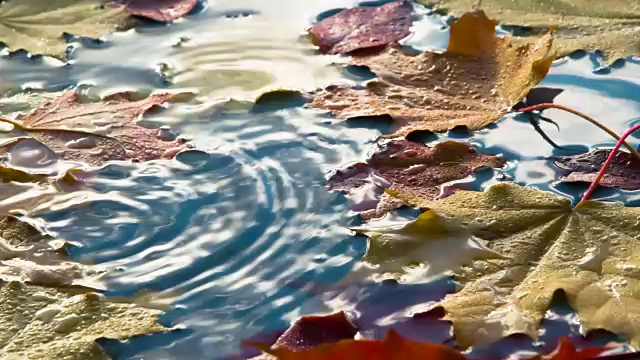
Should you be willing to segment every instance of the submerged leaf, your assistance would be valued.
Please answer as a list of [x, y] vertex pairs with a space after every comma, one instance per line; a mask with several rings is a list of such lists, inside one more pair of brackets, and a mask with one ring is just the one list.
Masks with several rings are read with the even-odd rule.
[[[581, 182], [590, 183], [594, 181], [598, 172], [609, 155], [611, 151], [610, 149], [597, 149], [584, 154], [556, 158], [554, 164], [561, 169], [568, 171], [566, 175], [558, 179], [563, 182]], [[606, 173], [598, 184], [605, 187], [613, 187], [628, 190], [640, 190], [640, 160], [628, 152], [618, 151], [609, 166]]]
[[549, 354], [536, 356], [527, 360], [587, 360], [594, 359], [608, 349], [605, 348], [589, 348], [577, 350], [568, 338], [561, 338], [556, 349]]
[[[173, 94], [162, 94], [152, 95], [145, 99], [137, 101], [131, 100], [131, 93], [117, 93], [98, 103], [81, 103], [76, 92], [70, 91], [53, 100], [42, 105], [27, 115], [21, 118], [22, 122], [11, 122], [17, 127], [58, 154], [62, 159], [83, 162], [93, 166], [99, 166], [110, 160], [133, 160], [146, 161], [163, 158], [173, 158], [179, 151], [189, 148], [184, 139], [176, 139], [170, 130], [145, 128], [136, 124], [138, 118], [152, 108], [173, 99]], [[16, 142], [3, 146], [3, 151], [9, 151], [21, 140], [17, 138]]]
[[412, 22], [411, 13], [411, 5], [405, 0], [392, 2], [378, 7], [362, 6], [344, 10], [315, 24], [309, 31], [314, 43], [319, 46], [321, 53], [340, 54], [351, 52], [355, 50], [381, 46], [397, 41], [409, 35]]
[[197, 4], [199, 0], [120, 0], [120, 2], [126, 5], [126, 9], [129, 14], [140, 16], [162, 22], [171, 22], [188, 14]]
[[0, 40], [11, 50], [23, 49], [31, 53], [49, 55], [64, 60], [67, 45], [62, 34], [66, 33], [81, 36], [96, 38], [112, 32], [126, 23], [127, 15], [122, 8], [102, 8], [103, 1], [95, 0], [9, 0], [0, 4]]
[[[397, 140], [389, 143], [384, 148], [373, 155], [367, 164], [358, 163], [343, 170], [338, 170], [328, 181], [328, 185], [331, 190], [350, 192], [365, 191], [367, 187], [376, 186], [377, 182], [383, 181], [390, 184], [391, 188], [400, 187], [406, 187], [420, 193], [423, 198], [435, 199], [443, 193], [441, 187], [449, 182], [466, 178], [479, 168], [490, 167], [499, 168], [505, 164], [504, 160], [494, 156], [484, 155], [476, 152], [472, 145], [451, 141], [441, 142], [430, 148], [420, 143], [403, 140]], [[361, 216], [365, 219], [380, 217], [393, 210], [406, 204], [383, 193], [380, 199], [373, 209], [362, 211]]]
[[446, 312], [446, 319], [452, 321], [456, 343], [463, 348], [482, 342], [496, 340], [514, 333], [524, 333], [536, 339], [538, 328], [556, 290], [564, 290], [569, 303], [578, 315], [585, 332], [595, 329], [605, 329], [629, 338], [633, 347], [640, 345], [640, 319], [635, 315], [640, 308], [640, 249], [636, 246], [640, 236], [640, 208], [628, 208], [619, 203], [585, 202], [573, 209], [568, 199], [558, 197], [549, 193], [508, 183], [493, 186], [484, 192], [460, 191], [442, 200], [423, 200], [418, 194], [402, 189], [393, 195], [415, 206], [426, 207], [469, 228], [472, 234], [483, 240], [488, 248], [500, 254], [503, 258], [487, 260], [478, 259], [455, 273], [455, 279], [462, 287], [459, 292], [449, 295], [439, 304]]
[[465, 126], [472, 130], [481, 129], [501, 118], [510, 108], [524, 98], [530, 89], [546, 76], [554, 57], [551, 53], [552, 35], [548, 34], [534, 43], [515, 47], [510, 37], [498, 37], [495, 33], [495, 22], [488, 19], [483, 11], [475, 11], [466, 14], [451, 25], [451, 34], [448, 49], [443, 53], [424, 52], [418, 55], [408, 55], [393, 47], [381, 55], [353, 57], [352, 64], [367, 66], [378, 75], [379, 79], [368, 82], [364, 90], [342, 86], [331, 86], [315, 94], [311, 106], [332, 111], [338, 117], [343, 119], [370, 116], [390, 115], [398, 129], [391, 136], [407, 135], [413, 131], [424, 130], [439, 132], [450, 130], [457, 126]]
[[[551, 26], [558, 26], [554, 47], [559, 56], [567, 55], [577, 50], [601, 50], [610, 63], [622, 57], [640, 54], [640, 9], [636, 0], [611, 0], [604, 2], [585, 0], [550, 0], [542, 1], [482, 0], [481, 6], [484, 11], [504, 25], [526, 27], [532, 30], [533, 35], [542, 34]], [[423, 4], [441, 9], [454, 16], [459, 16], [472, 9], [478, 0], [418, 0]]]
[[165, 332], [169, 330], [156, 321], [161, 311], [139, 307], [133, 304], [112, 302], [108, 299], [95, 293], [87, 293], [74, 296], [71, 292], [56, 289], [24, 284], [15, 281], [4, 284], [0, 289], [0, 357], [22, 359], [61, 359], [65, 358], [76, 359], [107, 359], [111, 358], [94, 342], [98, 339], [105, 338], [124, 340], [137, 335]]
[[325, 360], [329, 359], [336, 360], [393, 360], [397, 359], [410, 360], [426, 359], [435, 360], [465, 360], [464, 356], [457, 351], [443, 345], [418, 342], [405, 339], [393, 330], [389, 330], [384, 340], [345, 340], [335, 343], [321, 345], [314, 348], [301, 351], [295, 351], [284, 348], [272, 349], [266, 351], [281, 360]]

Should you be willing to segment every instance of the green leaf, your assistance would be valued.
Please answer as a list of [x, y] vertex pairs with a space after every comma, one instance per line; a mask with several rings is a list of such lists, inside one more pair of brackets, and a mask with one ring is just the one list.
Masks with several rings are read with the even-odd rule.
[[[526, 27], [531, 28], [534, 37], [543, 34], [552, 26], [558, 26], [554, 41], [554, 47], [560, 57], [580, 49], [589, 50], [601, 50], [610, 63], [619, 58], [640, 54], [640, 9], [636, 0], [615, 0], [603, 1], [581, 0], [548, 0], [540, 1], [518, 0], [482, 0], [481, 7], [488, 15], [505, 25]], [[452, 15], [459, 16], [473, 8], [477, 0], [418, 0], [424, 4], [448, 12]]]
[[75, 35], [96, 38], [112, 32], [118, 28], [123, 27], [128, 19], [123, 7], [117, 8], [102, 8], [102, 1], [92, 0], [10, 0], [0, 4], [0, 39], [11, 51], [23, 49], [33, 54], [40, 54], [49, 55], [61, 59], [65, 59], [66, 44], [63, 34], [67, 33]]
[[453, 322], [455, 341], [463, 348], [487, 341], [493, 341], [515, 333], [524, 333], [536, 338], [539, 325], [548, 308], [554, 292], [563, 289], [569, 302], [579, 316], [584, 330], [605, 329], [629, 338], [633, 347], [640, 345], [640, 319], [635, 315], [640, 309], [640, 249], [637, 245], [640, 238], [640, 208], [626, 208], [622, 204], [588, 201], [573, 209], [569, 200], [546, 192], [509, 183], [503, 183], [493, 186], [484, 192], [461, 191], [440, 201], [423, 200], [413, 192], [398, 189], [393, 195], [415, 206], [431, 208], [435, 213], [469, 229], [471, 234], [483, 240], [488, 249], [501, 254], [500, 259], [477, 259], [455, 272], [455, 280], [461, 284], [461, 290], [446, 297], [440, 304], [446, 311], [446, 319]]

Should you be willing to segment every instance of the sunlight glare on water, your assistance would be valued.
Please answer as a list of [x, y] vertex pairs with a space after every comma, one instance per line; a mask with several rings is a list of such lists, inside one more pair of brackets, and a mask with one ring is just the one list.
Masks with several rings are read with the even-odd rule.
[[[36, 100], [22, 94], [0, 103], [0, 112], [11, 117], [36, 106], [43, 95], [82, 85], [84, 94], [93, 98], [127, 89], [143, 94], [166, 92], [196, 92], [192, 101], [176, 101], [166, 108], [143, 117], [144, 126], [170, 125], [172, 130], [193, 140], [201, 152], [183, 152], [175, 160], [133, 164], [109, 164], [80, 191], [45, 195], [38, 203], [36, 215], [58, 239], [76, 242], [83, 246], [72, 250], [72, 256], [100, 267], [108, 273], [107, 294], [131, 296], [144, 289], [171, 299], [173, 308], [162, 319], [167, 324], [179, 324], [188, 330], [166, 335], [136, 338], [125, 343], [107, 342], [105, 346], [116, 359], [220, 359], [240, 352], [240, 341], [254, 335], [281, 330], [301, 315], [328, 311], [331, 307], [304, 289], [307, 283], [331, 285], [343, 278], [365, 251], [365, 239], [353, 237], [346, 227], [354, 222], [345, 196], [327, 192], [324, 182], [331, 170], [351, 162], [365, 160], [381, 134], [380, 128], [350, 122], [337, 122], [329, 116], [300, 106], [258, 112], [251, 102], [264, 91], [282, 88], [310, 91], [333, 83], [353, 84], [361, 80], [342, 70], [343, 57], [318, 55], [304, 34], [319, 14], [358, 3], [352, 0], [214, 0], [172, 25], [149, 24], [96, 41], [85, 38], [74, 44], [70, 63], [19, 53], [0, 57], [0, 70], [3, 80], [0, 90], [6, 95], [18, 94], [23, 88], [35, 91]], [[590, 55], [558, 61], [541, 85], [566, 89], [555, 101], [582, 110], [620, 132], [640, 117], [638, 98], [640, 65], [630, 62], [604, 73], [594, 73]], [[505, 173], [518, 182], [576, 197], [579, 191], [550, 185], [555, 173], [546, 156], [562, 154], [538, 135], [525, 119], [508, 117], [489, 128], [476, 133], [474, 138], [454, 132], [428, 138], [431, 143], [445, 138], [471, 141], [486, 153], [502, 155], [510, 163]], [[559, 144], [584, 148], [613, 144], [613, 140], [573, 116], [552, 110], [545, 113], [559, 124], [561, 131], [546, 122], [540, 126]], [[418, 49], [443, 49], [447, 40], [445, 21], [420, 7], [414, 28], [417, 32], [405, 43]], [[495, 180], [492, 173], [474, 182], [478, 190]], [[616, 192], [615, 199], [634, 199], [632, 193]], [[58, 167], [46, 163], [45, 171], [59, 171]], [[35, 156], [47, 160], [47, 154], [35, 152]], [[26, 155], [17, 161], [34, 161]]]

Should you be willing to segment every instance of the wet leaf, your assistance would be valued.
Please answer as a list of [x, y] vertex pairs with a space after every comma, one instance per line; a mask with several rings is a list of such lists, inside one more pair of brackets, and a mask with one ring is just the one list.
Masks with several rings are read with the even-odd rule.
[[501, 255], [487, 248], [485, 241], [473, 237], [467, 229], [438, 216], [432, 211], [427, 211], [419, 216], [416, 220], [407, 224], [397, 224], [379, 227], [371, 226], [352, 228], [358, 233], [368, 236], [369, 240], [367, 251], [362, 259], [363, 263], [357, 264], [347, 279], [360, 279], [372, 276], [374, 280], [387, 279], [403, 280], [409, 282], [423, 282], [450, 274], [476, 259], [482, 258], [489, 259], [500, 259]]
[[32, 173], [23, 171], [23, 170], [13, 168], [8, 166], [0, 165], [0, 179], [4, 182], [22, 182], [24, 183], [29, 182], [33, 182], [37, 183], [42, 182], [46, 182], [48, 178], [47, 174]]
[[109, 299], [95, 293], [76, 294], [58, 289], [24, 284], [14, 281], [4, 284], [0, 289], [0, 356], [4, 358], [35, 359], [47, 358], [54, 359], [70, 358], [75, 359], [110, 359], [95, 342], [98, 338], [105, 338], [125, 340], [137, 335], [169, 331], [156, 320], [162, 311], [139, 307], [133, 304], [111, 302]]
[[[139, 117], [151, 109], [173, 99], [173, 94], [162, 94], [152, 95], [145, 99], [137, 101], [131, 100], [131, 93], [117, 93], [97, 103], [81, 103], [76, 93], [72, 91], [44, 104], [20, 119], [22, 122], [11, 122], [18, 128], [48, 147], [64, 160], [84, 162], [92, 166], [99, 166], [110, 160], [129, 160], [146, 161], [163, 158], [173, 158], [179, 151], [189, 148], [184, 139], [177, 138], [170, 130], [145, 128], [136, 123]], [[10, 152], [21, 139], [17, 139], [16, 142], [4, 146], [2, 150]]]
[[[590, 183], [595, 180], [596, 175], [609, 155], [611, 150], [609, 149], [597, 149], [587, 153], [572, 156], [560, 157], [555, 158], [554, 164], [559, 168], [569, 173], [562, 177], [559, 180], [563, 182], [579, 182]], [[628, 152], [618, 151], [607, 171], [598, 184], [605, 187], [613, 187], [628, 190], [640, 190], [640, 161]]]
[[595, 358], [606, 350], [606, 348], [590, 348], [578, 350], [574, 347], [570, 340], [566, 338], [561, 338], [557, 348], [549, 354], [545, 355], [541, 355], [528, 359], [531, 360], [587, 360]]
[[[579, 49], [588, 50], [601, 50], [610, 63], [622, 57], [640, 54], [640, 9], [636, 0], [618, 0], [603, 2], [596, 2], [588, 0], [549, 0], [542, 2], [533, 1], [483, 0], [480, 7], [503, 25], [526, 27], [531, 28], [531, 35], [545, 33], [550, 26], [558, 26], [554, 47], [559, 56], [565, 56]], [[476, 0], [419, 0], [423, 5], [434, 6], [455, 16], [460, 16], [474, 7]]]
[[[321, 316], [304, 316], [293, 323], [289, 329], [282, 334], [270, 348], [275, 350], [283, 348], [294, 351], [299, 351], [313, 348], [322, 344], [330, 343], [334, 343], [344, 339], [353, 339], [357, 332], [357, 328], [348, 320], [344, 312], [339, 312], [333, 314]], [[253, 359], [275, 359], [271, 356], [264, 354]], [[249, 346], [253, 342], [247, 342]]]
[[97, 38], [112, 32], [126, 24], [127, 16], [122, 8], [102, 8], [102, 1], [94, 0], [9, 0], [0, 4], [0, 41], [11, 50], [23, 49], [33, 54], [45, 54], [61, 59], [65, 58], [67, 44], [62, 34], [66, 33], [86, 37]]
[[355, 50], [382, 46], [399, 40], [409, 35], [412, 22], [411, 13], [411, 5], [406, 1], [397, 1], [375, 7], [362, 6], [344, 10], [315, 24], [309, 31], [314, 44], [318, 45], [322, 53], [341, 54], [351, 52]]
[[484, 192], [460, 191], [442, 200], [422, 200], [418, 194], [402, 190], [394, 195], [415, 206], [430, 208], [436, 213], [469, 228], [473, 235], [483, 240], [487, 248], [502, 255], [501, 259], [477, 259], [455, 273], [455, 279], [461, 286], [461, 291], [447, 296], [440, 304], [446, 312], [446, 319], [452, 321], [456, 343], [463, 348], [483, 342], [496, 340], [514, 333], [523, 333], [537, 339], [537, 330], [555, 291], [564, 289], [569, 303], [578, 315], [585, 332], [595, 329], [604, 329], [629, 338], [633, 347], [640, 344], [639, 319], [634, 315], [640, 306], [640, 251], [636, 245], [640, 235], [640, 208], [626, 208], [622, 204], [588, 201], [573, 209], [568, 199], [558, 197], [549, 193], [508, 183], [493, 186]]
[[321, 345], [311, 349], [300, 351], [295, 351], [284, 348], [272, 349], [262, 349], [282, 360], [324, 360], [328, 359], [337, 360], [381, 360], [402, 359], [411, 360], [415, 359], [448, 360], [465, 360], [464, 356], [455, 350], [441, 345], [406, 340], [394, 331], [389, 330], [384, 340], [345, 340], [335, 343]]
[[[430, 148], [420, 143], [403, 140], [397, 140], [389, 143], [382, 149], [375, 153], [367, 163], [356, 163], [343, 170], [338, 170], [328, 181], [328, 185], [331, 190], [355, 193], [366, 191], [367, 187], [375, 189], [382, 182], [393, 187], [406, 187], [420, 193], [423, 198], [435, 199], [443, 194], [442, 186], [452, 181], [464, 179], [480, 168], [489, 167], [499, 168], [505, 164], [504, 160], [494, 156], [484, 155], [476, 152], [472, 145], [451, 141], [441, 142]], [[362, 211], [361, 215], [364, 220], [379, 217], [406, 204], [393, 198], [386, 194], [382, 194], [377, 204], [372, 204], [375, 208]]]
[[188, 14], [197, 4], [199, 0], [121, 0], [120, 2], [126, 5], [127, 12], [133, 15], [139, 16], [162, 22], [171, 22]]
[[498, 37], [495, 33], [495, 22], [488, 19], [482, 11], [475, 11], [466, 14], [451, 25], [451, 34], [447, 51], [443, 53], [424, 52], [418, 55], [408, 55], [393, 47], [381, 55], [353, 57], [352, 64], [367, 66], [378, 75], [378, 79], [369, 81], [363, 89], [341, 86], [331, 86], [315, 94], [311, 106], [332, 111], [337, 117], [344, 119], [368, 116], [390, 115], [398, 129], [391, 136], [403, 136], [418, 130], [441, 132], [452, 129], [457, 126], [465, 126], [471, 130], [481, 129], [501, 118], [510, 108], [524, 98], [531, 88], [545, 77], [554, 58], [551, 53], [552, 35], [548, 34], [534, 43], [515, 46], [510, 37]]

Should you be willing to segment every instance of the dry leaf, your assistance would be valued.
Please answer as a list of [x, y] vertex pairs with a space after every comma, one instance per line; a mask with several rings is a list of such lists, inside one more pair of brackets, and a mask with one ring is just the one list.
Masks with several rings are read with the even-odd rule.
[[[569, 173], [562, 176], [559, 180], [563, 182], [581, 182], [590, 183], [594, 181], [598, 172], [609, 155], [611, 151], [610, 149], [597, 149], [585, 154], [555, 158], [554, 164], [559, 168]], [[640, 190], [640, 161], [634, 156], [627, 152], [622, 151], [618, 151], [613, 159], [606, 172], [599, 183], [599, 186], [620, 188], [627, 190]]]
[[546, 76], [554, 57], [551, 53], [552, 35], [548, 34], [534, 43], [515, 47], [510, 37], [498, 37], [495, 33], [495, 22], [488, 19], [482, 10], [465, 14], [451, 25], [451, 34], [448, 50], [442, 54], [427, 52], [416, 55], [406, 55], [396, 48], [380, 55], [353, 57], [352, 64], [365, 65], [377, 74], [379, 79], [368, 82], [364, 89], [351, 88], [343, 86], [331, 86], [315, 94], [311, 106], [332, 111], [337, 117], [344, 119], [367, 116], [390, 115], [398, 128], [391, 136], [403, 136], [417, 130], [441, 132], [463, 125], [472, 130], [478, 130], [501, 118], [510, 108], [524, 98], [529, 90]]
[[[515, 1], [509, 0], [482, 0], [481, 7], [490, 16], [505, 25], [527, 27], [532, 29], [532, 35], [542, 34], [551, 26], [558, 26], [554, 42], [554, 50], [561, 56], [567, 55], [579, 49], [602, 51], [610, 63], [621, 57], [636, 55], [640, 54], [640, 7], [637, 0], [610, 0], [606, 1], [576, 0]], [[474, 7], [478, 0], [418, 0], [424, 4], [445, 11], [454, 16], [460, 16]]]
[[[81, 103], [76, 93], [71, 90], [54, 100], [40, 106], [29, 114], [21, 118], [21, 122], [10, 122], [30, 136], [48, 147], [64, 160], [84, 162], [92, 166], [99, 166], [110, 160], [131, 160], [146, 161], [163, 158], [173, 158], [179, 151], [189, 148], [184, 139], [176, 138], [169, 130], [145, 128], [136, 124], [139, 117], [151, 109], [173, 99], [173, 94], [162, 94], [152, 95], [145, 99], [137, 101], [132, 100], [129, 93], [117, 93], [97, 103]], [[10, 151], [20, 139], [15, 142], [4, 146], [4, 151]]]
[[[498, 157], [480, 154], [469, 144], [450, 141], [441, 142], [430, 148], [421, 143], [412, 142], [404, 140], [397, 140], [386, 144], [384, 148], [375, 153], [367, 163], [357, 163], [335, 173], [328, 181], [329, 189], [347, 192], [354, 192], [361, 191], [368, 186], [374, 186], [381, 181], [388, 183], [392, 188], [399, 187], [408, 187], [421, 194], [423, 198], [435, 199], [442, 194], [442, 186], [449, 182], [466, 178], [480, 168], [489, 167], [500, 168], [506, 163]], [[368, 219], [380, 217], [393, 210], [401, 207], [406, 204], [383, 193], [375, 207], [360, 213], [363, 219]]]
[[375, 7], [362, 6], [344, 10], [315, 24], [309, 31], [314, 44], [318, 45], [322, 53], [341, 54], [351, 52], [355, 50], [382, 46], [399, 40], [409, 35], [412, 23], [411, 12], [411, 5], [406, 1], [397, 1]]
[[629, 338], [633, 347], [640, 345], [640, 319], [635, 315], [640, 309], [640, 250], [637, 245], [640, 235], [640, 208], [628, 208], [618, 203], [586, 202], [573, 209], [568, 199], [558, 197], [549, 193], [508, 183], [493, 186], [484, 192], [460, 191], [442, 200], [422, 200], [419, 195], [409, 192], [398, 192], [394, 195], [413, 205], [430, 208], [438, 214], [467, 227], [474, 235], [483, 240], [489, 249], [502, 255], [500, 259], [478, 259], [456, 272], [455, 278], [462, 288], [459, 292], [449, 295], [439, 304], [446, 312], [446, 319], [452, 321], [456, 343], [463, 348], [483, 342], [496, 340], [515, 333], [524, 333], [536, 339], [539, 325], [549, 307], [554, 292], [561, 289], [565, 291], [569, 303], [577, 313], [585, 332], [595, 329], [605, 329]]

